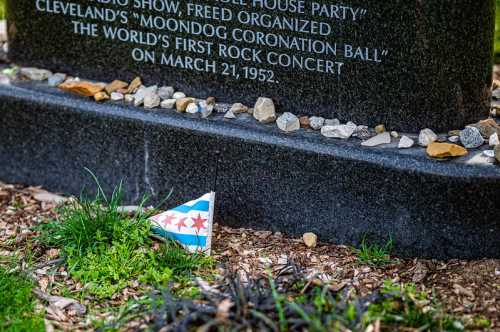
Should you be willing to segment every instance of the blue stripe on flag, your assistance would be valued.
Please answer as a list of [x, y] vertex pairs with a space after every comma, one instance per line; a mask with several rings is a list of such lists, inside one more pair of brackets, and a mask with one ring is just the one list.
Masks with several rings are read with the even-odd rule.
[[192, 206], [186, 205], [182, 205], [175, 208], [169, 211], [175, 211], [181, 213], [187, 213], [191, 211], [209, 212], [209, 208], [210, 202], [208, 201], [199, 201], [197, 202]]
[[153, 232], [163, 237], [172, 239], [178, 241], [183, 245], [190, 246], [198, 246], [204, 248], [207, 242], [207, 236], [192, 235], [182, 234], [169, 232], [157, 227], [152, 227]]

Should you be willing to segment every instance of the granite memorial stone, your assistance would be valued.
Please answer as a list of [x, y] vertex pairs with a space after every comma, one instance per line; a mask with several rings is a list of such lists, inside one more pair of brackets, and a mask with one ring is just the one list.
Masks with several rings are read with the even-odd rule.
[[151, 84], [172, 85], [193, 96], [214, 96], [223, 101], [253, 104], [258, 96], [271, 97], [280, 111], [332, 118], [373, 126], [382, 123], [392, 130], [416, 131], [427, 127], [438, 130], [456, 129], [487, 115], [489, 94], [494, 17], [494, 0], [477, 0], [371, 1], [351, 0], [340, 2], [328, 0], [220, 0], [216, 1], [132, 0], [37, 0], [29, 1], [7, 0], [11, 43], [10, 56], [16, 63], [76, 74], [84, 77], [110, 81], [118, 77], [128, 81], [138, 74]]
[[[153, 204], [161, 202], [172, 192], [167, 206], [174, 206], [210, 191], [217, 192], [216, 220], [226, 225], [278, 231], [298, 237], [311, 232], [318, 235], [318, 240], [357, 246], [363, 238], [381, 244], [393, 238], [395, 254], [437, 258], [479, 258], [500, 256], [500, 206], [495, 198], [500, 196], [500, 169], [482, 155], [483, 146], [458, 159], [440, 162], [429, 159], [423, 147], [441, 139], [443, 130], [461, 129], [488, 114], [494, 22], [494, 0], [390, 0], [346, 0], [341, 2], [322, 0], [190, 0], [8, 0], [9, 59], [23, 67], [23, 76], [50, 76], [45, 81], [10, 79], [0, 86], [0, 181], [38, 185], [52, 191], [77, 195], [94, 185], [84, 169], [91, 169], [108, 193], [122, 180], [126, 204], [137, 204], [146, 193]], [[50, 73], [105, 82], [65, 81], [63, 88], [86, 85], [81, 97], [53, 87], [59, 79]], [[96, 98], [93, 88], [110, 100]]]

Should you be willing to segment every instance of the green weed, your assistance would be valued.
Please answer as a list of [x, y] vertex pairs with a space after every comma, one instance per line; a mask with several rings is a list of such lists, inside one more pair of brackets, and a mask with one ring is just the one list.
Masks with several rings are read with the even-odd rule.
[[420, 331], [460, 331], [464, 330], [463, 323], [447, 315], [442, 311], [439, 304], [432, 301], [425, 292], [417, 292], [415, 285], [411, 284], [401, 285], [395, 284], [390, 281], [386, 281], [380, 292], [384, 299], [370, 305], [364, 319], [366, 324], [379, 320], [385, 326], [385, 330], [390, 330], [399, 326], [403, 326], [417, 329]]
[[372, 266], [383, 266], [391, 264], [392, 262], [390, 255], [392, 251], [393, 247], [393, 241], [391, 238], [385, 245], [381, 246], [377, 244], [368, 244], [366, 238], [363, 238], [360, 248], [355, 248], [353, 249], [358, 259], [359, 263]]
[[33, 284], [29, 281], [17, 274], [10, 273], [0, 266], [0, 331], [16, 332], [25, 331], [45, 331], [42, 311], [37, 313], [35, 307], [36, 301], [32, 294]]
[[97, 187], [97, 195], [91, 199], [83, 197], [62, 207], [58, 219], [45, 224], [41, 228], [40, 242], [48, 247], [61, 248], [71, 276], [85, 285], [85, 291], [98, 298], [110, 297], [136, 281], [152, 286], [166, 287], [170, 281], [186, 281], [191, 274], [201, 269], [211, 267], [212, 260], [202, 255], [191, 255], [175, 242], [169, 240], [156, 247], [150, 237], [151, 233], [150, 223], [147, 219], [148, 215], [139, 212], [133, 217], [122, 214], [119, 208], [122, 204], [123, 192], [121, 184], [115, 189], [109, 199], [104, 192], [94, 176]]

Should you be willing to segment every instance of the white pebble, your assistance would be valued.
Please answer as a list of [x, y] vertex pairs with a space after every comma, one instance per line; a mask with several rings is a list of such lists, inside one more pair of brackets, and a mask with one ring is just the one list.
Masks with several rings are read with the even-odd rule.
[[172, 97], [172, 98], [178, 100], [176, 99], [186, 98], [186, 94], [182, 92], [175, 92]]

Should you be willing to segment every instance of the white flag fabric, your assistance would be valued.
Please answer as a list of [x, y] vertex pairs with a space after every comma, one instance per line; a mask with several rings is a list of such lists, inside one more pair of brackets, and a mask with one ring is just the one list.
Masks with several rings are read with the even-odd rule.
[[214, 191], [194, 200], [150, 218], [152, 225], [153, 232], [163, 237], [175, 240], [185, 247], [190, 253], [202, 252], [210, 256], [211, 246], [215, 196]]

